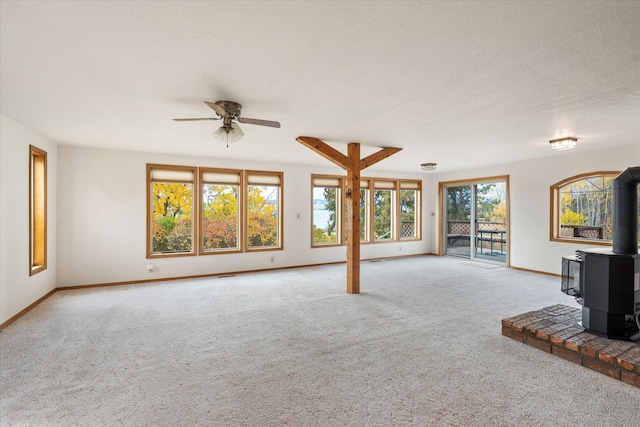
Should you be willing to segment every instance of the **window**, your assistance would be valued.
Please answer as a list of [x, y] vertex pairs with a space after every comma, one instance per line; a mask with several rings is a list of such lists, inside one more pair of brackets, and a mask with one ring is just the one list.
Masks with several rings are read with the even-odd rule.
[[[360, 183], [360, 243], [417, 240], [421, 238], [421, 180], [408, 180], [361, 178]], [[344, 202], [344, 182], [342, 176], [312, 175], [312, 247], [319, 247], [343, 244], [342, 232], [346, 218]]]
[[613, 217], [612, 211], [613, 197], [612, 185], [613, 179], [620, 173], [612, 171], [606, 172], [597, 172], [575, 176], [564, 180], [551, 186], [551, 240], [564, 241], [588, 240], [592, 243], [596, 244], [611, 245]]
[[370, 189], [369, 191], [370, 183], [370, 179], [361, 179], [360, 182], [360, 241], [363, 243], [370, 242]]
[[241, 184], [242, 172], [237, 170], [211, 169], [200, 168], [200, 176], [202, 201], [201, 216], [201, 253], [215, 253], [240, 251], [240, 216]]
[[379, 180], [375, 178], [373, 193], [374, 237], [374, 241], [394, 240], [395, 236], [396, 200], [395, 201], [396, 191], [396, 181]]
[[312, 185], [313, 189], [312, 196], [312, 238], [313, 246], [330, 245], [341, 244], [342, 205], [341, 200], [341, 191], [343, 184], [342, 177], [336, 176], [330, 176], [312, 175]]
[[147, 258], [157, 257], [233, 253], [251, 250], [282, 249], [282, 190], [283, 174], [279, 172], [246, 171], [236, 170], [147, 164], [148, 201], [147, 218]]
[[270, 172], [247, 171], [247, 199], [246, 203], [247, 209], [247, 250], [272, 249], [282, 249], [281, 198], [282, 173]]
[[46, 236], [47, 232], [47, 153], [44, 151], [34, 146], [30, 146], [29, 190], [29, 199], [30, 203], [29, 212], [29, 221], [30, 227], [29, 231], [30, 251], [30, 276], [47, 269], [47, 240]]
[[419, 217], [420, 197], [419, 199], [421, 185], [421, 181], [403, 181], [401, 180], [399, 184], [400, 188], [400, 239], [405, 240], [416, 239], [420, 236], [419, 229]]
[[180, 255], [194, 255], [194, 186], [197, 168], [189, 167], [156, 165], [147, 165], [149, 201], [148, 207], [149, 229], [147, 257], [167, 254]]

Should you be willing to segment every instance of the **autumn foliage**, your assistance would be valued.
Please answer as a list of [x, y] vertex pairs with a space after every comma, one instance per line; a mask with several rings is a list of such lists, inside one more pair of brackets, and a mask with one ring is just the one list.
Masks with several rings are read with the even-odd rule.
[[[153, 182], [153, 223], [152, 252], [159, 253], [192, 252], [194, 235], [193, 222], [193, 211], [194, 197], [192, 184], [180, 183]], [[236, 185], [203, 184], [201, 188], [202, 206], [202, 226], [197, 232], [201, 236], [203, 249], [207, 251], [230, 249], [240, 249], [240, 187]], [[249, 248], [278, 246], [279, 228], [277, 198], [279, 194], [279, 187], [268, 187], [248, 186], [246, 235]]]
[[154, 253], [177, 252], [188, 252], [192, 251], [193, 235], [192, 215], [193, 195], [193, 185], [185, 183], [175, 183], [153, 182], [153, 226], [152, 249]]

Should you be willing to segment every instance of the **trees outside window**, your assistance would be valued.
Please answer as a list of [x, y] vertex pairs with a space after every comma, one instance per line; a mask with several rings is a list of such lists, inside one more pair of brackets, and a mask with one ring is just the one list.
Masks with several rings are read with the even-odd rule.
[[373, 202], [374, 216], [374, 241], [389, 240], [395, 240], [395, 198], [396, 192], [395, 188], [396, 186], [394, 181], [374, 180]]
[[370, 179], [362, 179], [360, 185], [361, 183], [360, 194], [360, 238], [361, 242], [370, 242], [370, 192], [369, 187], [370, 183]]
[[[421, 180], [409, 180], [362, 178], [360, 182], [360, 243], [372, 242], [376, 243], [403, 240], [416, 240], [421, 238]], [[317, 247], [344, 244], [342, 232], [345, 226], [346, 212], [344, 201], [344, 187], [343, 176], [312, 175], [312, 246]]]
[[467, 221], [470, 219], [471, 211], [471, 186], [467, 185], [463, 185], [461, 186], [455, 186], [447, 187], [446, 198], [447, 196], [447, 202], [446, 206], [447, 210], [447, 220], [452, 221]]
[[447, 216], [448, 220], [468, 221], [471, 215], [472, 189], [475, 189], [476, 205], [476, 216], [479, 221], [500, 221], [504, 222], [506, 217], [506, 200], [506, 189], [504, 183], [478, 183], [473, 187], [469, 185], [453, 186], [447, 188]]
[[[148, 199], [147, 220], [147, 258], [237, 252], [262, 249], [281, 249], [282, 219], [280, 214], [282, 199], [282, 172], [245, 172], [238, 170], [147, 164]], [[246, 237], [243, 244], [241, 236]]]
[[620, 173], [613, 171], [584, 174], [569, 178], [551, 186], [551, 240], [590, 240], [597, 244], [611, 244], [613, 221], [613, 179]]
[[247, 172], [247, 180], [248, 184], [247, 191], [247, 246], [248, 250], [281, 248], [281, 216], [280, 212], [281, 198], [281, 191], [282, 173], [255, 172]]
[[400, 181], [400, 239], [416, 239], [419, 233], [419, 216], [420, 198], [419, 200], [421, 182], [417, 181]]
[[194, 232], [193, 227], [193, 198], [195, 175], [195, 168], [185, 167], [153, 166], [148, 169], [150, 183], [151, 237], [149, 254], [194, 254], [193, 243]]
[[240, 223], [240, 205], [241, 171], [208, 169], [201, 169], [202, 195], [202, 251], [240, 251], [239, 227]]
[[342, 177], [312, 175], [312, 195], [313, 199], [312, 208], [312, 241], [314, 246], [319, 245], [335, 245], [341, 243], [340, 229], [339, 225], [342, 224], [341, 193], [342, 181]]

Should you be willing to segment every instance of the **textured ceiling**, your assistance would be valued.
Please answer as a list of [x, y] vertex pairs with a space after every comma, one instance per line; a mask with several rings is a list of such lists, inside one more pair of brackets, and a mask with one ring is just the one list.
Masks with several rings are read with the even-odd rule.
[[[579, 138], [579, 151], [640, 143], [640, 2], [464, 2], [351, 2], [67, 1], [1, 1], [0, 6], [1, 112], [61, 144], [236, 159], [247, 159], [304, 164], [329, 165], [327, 161], [295, 141], [300, 134], [322, 138], [341, 150], [347, 142], [361, 142], [363, 156], [382, 146], [402, 147], [403, 151], [375, 165], [371, 169], [418, 172], [421, 162], [437, 162], [439, 172], [554, 155], [547, 141], [566, 135]], [[210, 136], [220, 122], [173, 122], [173, 117], [213, 117], [213, 112], [202, 102], [225, 99], [242, 103], [244, 117], [281, 121], [281, 130], [243, 124], [244, 139], [228, 148]]]

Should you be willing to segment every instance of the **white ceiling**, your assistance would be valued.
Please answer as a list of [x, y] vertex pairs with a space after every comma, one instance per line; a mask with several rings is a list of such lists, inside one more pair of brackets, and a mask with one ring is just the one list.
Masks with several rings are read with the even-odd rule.
[[[578, 150], [592, 150], [640, 143], [640, 1], [625, 2], [519, 2], [439, 1], [421, 2], [356, 2], [64, 1], [1, 1], [0, 6], [1, 112], [61, 144], [212, 157], [323, 165], [330, 163], [294, 140], [301, 135], [318, 137], [341, 149], [348, 142], [361, 142], [363, 156], [384, 145], [404, 148], [370, 169], [419, 172], [421, 162], [438, 162], [438, 172], [554, 155], [547, 141], [562, 136], [579, 137]], [[245, 117], [281, 121], [282, 129], [243, 124], [244, 139], [228, 148], [210, 136], [220, 122], [173, 122], [174, 117], [216, 117], [203, 101], [232, 100], [242, 104]]]

